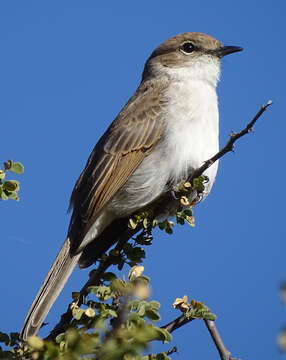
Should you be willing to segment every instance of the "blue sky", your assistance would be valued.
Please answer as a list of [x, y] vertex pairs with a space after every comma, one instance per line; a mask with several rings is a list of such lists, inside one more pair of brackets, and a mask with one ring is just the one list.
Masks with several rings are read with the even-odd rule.
[[[222, 0], [188, 1], [71, 1], [4, 1], [0, 3], [0, 75], [1, 161], [11, 158], [25, 164], [25, 174], [21, 176], [21, 202], [1, 202], [1, 331], [16, 331], [20, 329], [27, 311], [65, 237], [69, 219], [66, 212], [71, 191], [95, 143], [137, 87], [145, 61], [155, 47], [171, 36], [184, 31], [199, 31], [209, 33], [226, 44], [242, 46], [245, 51], [225, 58], [222, 65], [222, 79], [218, 86], [221, 126], [221, 145], [226, 142], [231, 131], [242, 129], [262, 104], [272, 99], [274, 104], [258, 122], [254, 133], [244, 138], [237, 144], [235, 153], [223, 158], [212, 194], [195, 209], [196, 228], [176, 226], [173, 237], [157, 232], [152, 247], [146, 248], [145, 274], [152, 278], [152, 297], [161, 302], [162, 325], [180, 314], [171, 307], [174, 298], [186, 295], [205, 302], [218, 317], [217, 324], [226, 345], [235, 357], [269, 359], [281, 359], [276, 343], [277, 334], [286, 322], [286, 314], [279, 297], [279, 286], [286, 277], [285, 260], [285, 192], [283, 188], [286, 181], [284, 150], [286, 128], [285, 119], [285, 1], [277, 0], [273, 6], [267, 0], [241, 1]], [[175, 332], [173, 344], [178, 346], [180, 359], [195, 358], [219, 358], [202, 321], [196, 321]], [[78, 290], [89, 272], [76, 269], [47, 319], [53, 325], [70, 299], [71, 291]], [[169, 349], [166, 345], [155, 349]], [[44, 336], [47, 329], [39, 333]]]

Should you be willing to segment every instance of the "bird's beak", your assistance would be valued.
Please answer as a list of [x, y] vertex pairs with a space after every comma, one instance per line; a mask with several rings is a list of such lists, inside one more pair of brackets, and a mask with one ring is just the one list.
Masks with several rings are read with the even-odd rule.
[[221, 57], [221, 58], [225, 56], [233, 53], [242, 51], [243, 49], [243, 48], [236, 46], [223, 46], [219, 48], [215, 50], [214, 50], [217, 55], [217, 56]]

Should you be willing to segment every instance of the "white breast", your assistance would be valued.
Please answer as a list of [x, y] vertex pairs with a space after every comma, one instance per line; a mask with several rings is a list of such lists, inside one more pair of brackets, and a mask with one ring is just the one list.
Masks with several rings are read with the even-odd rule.
[[[169, 90], [170, 102], [166, 133], [164, 143], [166, 154], [169, 154], [168, 169], [171, 178], [175, 184], [190, 173], [190, 169], [196, 169], [217, 152], [219, 148], [219, 120], [217, 98], [215, 88], [212, 84], [198, 80], [188, 82], [177, 82], [172, 84]], [[205, 173], [210, 177], [209, 188], [213, 184], [217, 170], [217, 164], [215, 164]]]

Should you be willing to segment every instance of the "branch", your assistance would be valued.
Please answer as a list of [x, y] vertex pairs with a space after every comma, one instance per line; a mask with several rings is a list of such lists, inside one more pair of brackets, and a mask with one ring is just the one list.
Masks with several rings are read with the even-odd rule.
[[219, 353], [221, 360], [240, 360], [231, 357], [231, 353], [228, 351], [223, 342], [215, 325], [215, 322], [210, 320], [204, 320], [205, 323], [212, 338]]
[[[214, 321], [208, 320], [204, 320], [210, 334], [219, 353], [221, 360], [237, 360], [239, 359], [232, 358], [230, 353], [225, 346], [221, 338], [217, 329]], [[187, 318], [184, 314], [169, 323], [161, 327], [162, 329], [166, 329], [170, 333], [174, 331], [192, 321], [196, 319], [194, 318]]]
[[182, 315], [175, 319], [169, 323], [163, 326], [161, 326], [161, 328], [166, 330], [170, 333], [174, 331], [188, 323], [196, 319], [194, 318], [188, 318], [184, 315], [186, 314], [182, 314]]

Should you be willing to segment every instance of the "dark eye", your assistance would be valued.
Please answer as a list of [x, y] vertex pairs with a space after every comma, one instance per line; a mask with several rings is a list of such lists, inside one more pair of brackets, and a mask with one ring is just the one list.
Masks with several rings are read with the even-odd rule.
[[187, 41], [185, 42], [181, 45], [180, 50], [184, 53], [188, 54], [194, 51], [195, 47], [191, 42]]

